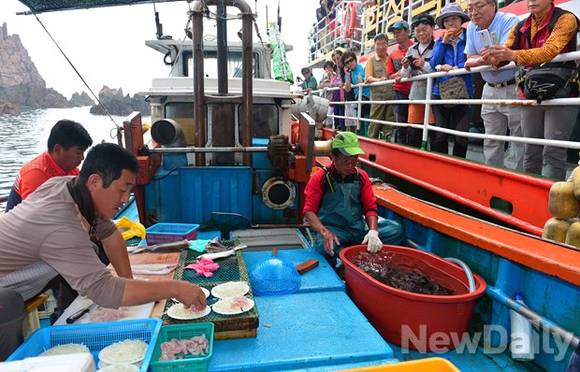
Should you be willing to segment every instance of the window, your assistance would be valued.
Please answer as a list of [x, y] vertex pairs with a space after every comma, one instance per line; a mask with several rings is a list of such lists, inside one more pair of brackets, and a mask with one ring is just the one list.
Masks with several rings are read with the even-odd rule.
[[[242, 78], [242, 57], [241, 52], [229, 51], [228, 54], [228, 78]], [[208, 78], [217, 78], [217, 51], [204, 51], [204, 75]], [[193, 71], [193, 60], [191, 52], [183, 53], [188, 65], [184, 66], [184, 76], [191, 76], [191, 72]], [[253, 53], [253, 78], [261, 78], [258, 55], [257, 53]]]
[[[274, 104], [253, 104], [253, 138], [267, 138], [270, 136], [279, 134], [279, 114], [278, 107]], [[242, 130], [243, 124], [244, 126], [241, 107], [239, 107], [238, 112], [240, 125], [239, 132], [240, 140], [241, 138]]]

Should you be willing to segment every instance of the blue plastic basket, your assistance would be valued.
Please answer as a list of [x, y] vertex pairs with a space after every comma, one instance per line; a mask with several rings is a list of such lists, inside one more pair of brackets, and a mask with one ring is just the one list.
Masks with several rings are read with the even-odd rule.
[[6, 360], [15, 361], [37, 356], [46, 350], [54, 346], [70, 343], [81, 343], [88, 347], [93, 355], [96, 365], [98, 361], [98, 353], [106, 347], [114, 343], [128, 339], [136, 339], [144, 341], [149, 344], [140, 369], [141, 372], [147, 372], [162, 323], [160, 319], [144, 319], [88, 324], [70, 325], [45, 327], [38, 330], [31, 336]]
[[146, 229], [146, 238], [148, 245], [171, 242], [183, 240], [195, 240], [197, 237], [197, 233], [199, 228], [199, 224], [170, 223], [158, 223]]
[[261, 296], [282, 295], [295, 293], [301, 288], [301, 278], [294, 265], [291, 263], [275, 257], [272, 257], [256, 266], [250, 273], [250, 280], [254, 295]]
[[[214, 324], [210, 322], [192, 323], [169, 325], [163, 326], [160, 331], [151, 362], [151, 372], [204, 372], [208, 371], [209, 363], [213, 353], [214, 329]], [[207, 355], [201, 356], [190, 357], [183, 359], [168, 361], [159, 360], [161, 353], [161, 344], [172, 339], [189, 339], [195, 336], [200, 336], [205, 334], [209, 343], [209, 351]]]

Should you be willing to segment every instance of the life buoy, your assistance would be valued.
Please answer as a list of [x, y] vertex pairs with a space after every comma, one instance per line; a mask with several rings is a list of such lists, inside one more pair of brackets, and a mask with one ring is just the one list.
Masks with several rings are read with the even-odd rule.
[[346, 7], [343, 19], [344, 35], [347, 40], [352, 38], [353, 34], [358, 26], [358, 20], [357, 7], [355, 2], [349, 2]]

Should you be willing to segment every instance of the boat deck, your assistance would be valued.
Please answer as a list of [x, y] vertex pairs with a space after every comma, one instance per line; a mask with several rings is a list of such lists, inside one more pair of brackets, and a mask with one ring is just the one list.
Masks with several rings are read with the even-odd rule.
[[[298, 248], [279, 251], [278, 256], [296, 264], [310, 258], [318, 259], [321, 263], [317, 268], [303, 275], [302, 289], [294, 295], [262, 297], [255, 297], [261, 319], [257, 338], [216, 341], [210, 371], [254, 370], [259, 371], [288, 370], [303, 370], [314, 371], [337, 370], [369, 365], [376, 365], [437, 356], [447, 358], [462, 371], [518, 371], [539, 370], [535, 366], [515, 362], [507, 354], [485, 355], [479, 350], [476, 354], [450, 352], [443, 354], [410, 352], [403, 354], [400, 348], [383, 340], [346, 294], [344, 284], [320, 254], [311, 248], [305, 249]], [[247, 252], [243, 254], [249, 271], [258, 264], [272, 255], [269, 251]]]
[[236, 339], [215, 342], [213, 358], [210, 363], [210, 371], [236, 371], [248, 369], [262, 371], [304, 369], [316, 367], [332, 370], [345, 368], [344, 364], [377, 364], [393, 360], [393, 351], [343, 291], [326, 291], [322, 292], [298, 293], [293, 295], [256, 297], [256, 301], [260, 315], [260, 325], [257, 338]]
[[[302, 276], [302, 286], [298, 293], [281, 296], [255, 297], [260, 320], [256, 338], [215, 340], [213, 356], [209, 366], [209, 371], [237, 371], [244, 370], [267, 371], [296, 371], [300, 370], [317, 371], [338, 370], [427, 358], [435, 356], [446, 358], [462, 371], [541, 371], [537, 365], [516, 362], [507, 354], [484, 354], [481, 347], [474, 353], [452, 351], [444, 354], [411, 352], [402, 352], [400, 347], [386, 342], [358, 309], [348, 296], [345, 285], [321, 254], [310, 247], [300, 244], [295, 247], [288, 246], [278, 251], [278, 257], [296, 264], [309, 259], [317, 259], [320, 265]], [[268, 239], [270, 244], [261, 244], [262, 251], [244, 251], [243, 256], [249, 272], [260, 263], [272, 256], [270, 249], [276, 246], [275, 234]], [[219, 236], [218, 232], [200, 233], [199, 238], [211, 238]], [[298, 230], [302, 242], [308, 242]], [[288, 237], [288, 230], [281, 235]]]

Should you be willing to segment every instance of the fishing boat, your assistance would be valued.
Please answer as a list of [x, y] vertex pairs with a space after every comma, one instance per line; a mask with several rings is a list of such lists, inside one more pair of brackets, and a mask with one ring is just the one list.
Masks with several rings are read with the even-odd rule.
[[[536, 235], [541, 236], [544, 224], [550, 217], [547, 207], [548, 193], [553, 180], [469, 161], [422, 151], [416, 152], [411, 148], [389, 144], [380, 144], [364, 140], [365, 149], [378, 156], [376, 162], [381, 167], [384, 178], [413, 192], [417, 196], [484, 219]], [[427, 12], [437, 16], [446, 2], [436, 0], [413, 1], [410, 6], [405, 2], [394, 3], [380, 0], [376, 5], [364, 7], [357, 1], [347, 1], [339, 2], [332, 17], [328, 16], [318, 22], [309, 35], [311, 49], [309, 67], [321, 68], [326, 60], [331, 60], [332, 50], [350, 48], [358, 53], [361, 64], [372, 54], [373, 35], [387, 32], [389, 26], [400, 20], [407, 20], [410, 25], [412, 17]], [[513, 2], [499, 10], [515, 14], [522, 18], [529, 15], [525, 1]], [[580, 12], [577, 1], [557, 0], [554, 4], [576, 14]], [[571, 141], [562, 145], [577, 152], [578, 145]], [[473, 133], [466, 136], [473, 140], [488, 138], [480, 134]], [[448, 174], [461, 174], [462, 182], [458, 182]], [[569, 60], [578, 59], [578, 52], [569, 54]], [[472, 100], [471, 105], [480, 105], [482, 101]], [[476, 73], [472, 76], [477, 83], [480, 74]], [[563, 104], [578, 105], [575, 100]], [[528, 200], [538, 201], [532, 207]], [[458, 1], [465, 9], [466, 1]], [[511, 141], [505, 135], [502, 140]]]
[[[460, 342], [438, 348], [437, 340], [413, 330], [407, 339], [394, 341], [382, 324], [394, 313], [404, 316], [408, 309], [374, 300], [391, 290], [355, 267], [347, 266], [344, 282], [313, 245], [307, 226], [302, 225], [303, 190], [314, 167], [326, 164], [332, 130], [317, 131], [316, 119], [304, 112], [292, 116], [293, 103], [302, 98], [290, 92], [289, 82], [271, 80], [265, 52], [252, 43], [253, 13], [244, 0], [193, 1], [191, 15], [192, 41], [157, 40], [146, 43], [174, 62], [170, 76], [154, 80], [147, 94], [151, 103], [152, 143], [145, 143], [140, 114], [128, 116], [123, 126], [123, 145], [137, 156], [140, 168], [134, 200], [121, 214], [149, 226], [159, 222], [198, 224], [205, 228], [205, 236], [233, 240], [248, 247], [234, 254], [238, 278], [252, 279], [247, 275], [272, 258], [273, 251], [292, 265], [315, 259], [320, 265], [302, 275], [300, 290], [288, 295], [254, 296], [257, 309], [250, 320], [216, 323], [216, 338], [207, 368], [212, 371], [341, 370], [357, 368], [364, 370], [436, 370], [488, 371], [563, 370], [578, 343], [580, 303], [580, 252], [566, 245], [550, 242], [535, 235], [547, 217], [541, 215], [551, 181], [488, 167], [372, 139], [360, 139], [366, 154], [361, 157], [361, 165], [390, 182], [374, 185], [380, 216], [398, 221], [404, 226], [411, 254], [454, 259], [462, 264], [451, 269], [467, 283], [472, 276], [479, 298], [470, 305], [468, 317], [463, 309], [444, 313], [449, 317], [463, 316], [464, 331], [454, 333]], [[224, 17], [219, 17], [216, 45], [203, 41], [203, 17], [207, 14], [225, 14], [225, 7], [238, 7], [243, 24], [241, 44], [226, 51]], [[510, 317], [516, 316], [533, 325], [537, 347], [532, 359], [524, 362], [513, 359], [510, 350]], [[503, 223], [497, 224], [408, 194], [416, 186], [446, 196]], [[140, 0], [77, 2], [20, 0], [34, 12], [147, 2]], [[500, 214], [489, 207], [485, 193], [510, 201], [514, 207], [512, 215]], [[466, 177], [478, 182], [479, 188], [448, 182], [458, 167], [464, 168]], [[217, 62], [217, 79], [205, 75], [207, 59]], [[433, 315], [425, 314], [415, 322], [431, 325]], [[419, 176], [418, 163], [435, 171]], [[514, 301], [514, 292], [519, 292], [525, 303]], [[175, 258], [182, 265], [188, 251]], [[534, 205], [525, 210], [529, 198], [534, 198]], [[369, 305], [369, 301], [378, 304], [378, 312]], [[17, 350], [13, 361], [25, 355]], [[514, 197], [515, 190], [526, 194]]]

